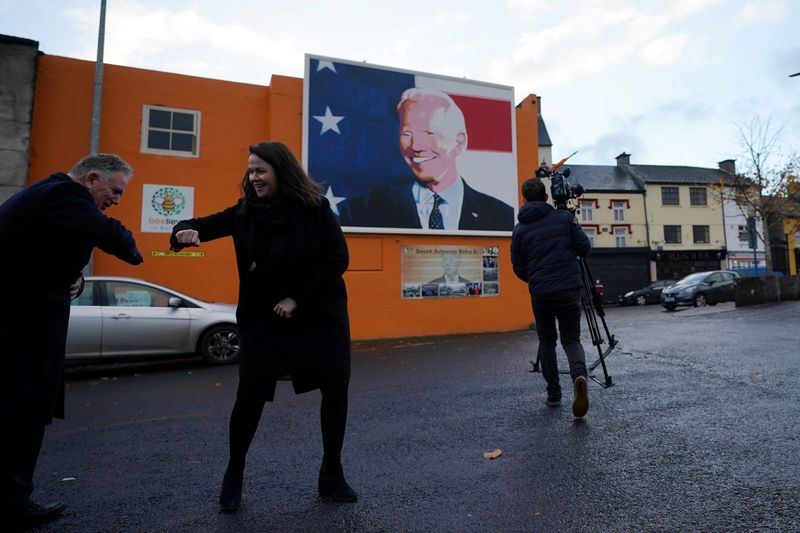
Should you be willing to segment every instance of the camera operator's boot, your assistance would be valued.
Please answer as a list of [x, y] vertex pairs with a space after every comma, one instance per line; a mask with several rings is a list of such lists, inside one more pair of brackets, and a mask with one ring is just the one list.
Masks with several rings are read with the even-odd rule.
[[589, 405], [588, 392], [588, 384], [586, 376], [580, 375], [574, 379], [574, 396], [572, 408], [574, 416], [578, 418], [582, 417], [587, 413]]

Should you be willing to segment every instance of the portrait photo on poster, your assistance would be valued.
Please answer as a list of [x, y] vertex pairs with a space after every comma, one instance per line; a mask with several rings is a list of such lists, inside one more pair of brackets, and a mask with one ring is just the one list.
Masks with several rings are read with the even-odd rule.
[[512, 87], [371, 65], [306, 54], [303, 112], [303, 147], [304, 163], [312, 179], [319, 183], [343, 229], [353, 233], [395, 233], [453, 235], [509, 235], [514, 226], [517, 200], [517, 174], [514, 95]]
[[[497, 265], [498, 246], [486, 247], [455, 246], [447, 245], [401, 245], [401, 294], [403, 299], [426, 299], [437, 298], [495, 296], [499, 294], [499, 282], [496, 266], [485, 267], [488, 264]], [[492, 285], [487, 291], [487, 285]]]

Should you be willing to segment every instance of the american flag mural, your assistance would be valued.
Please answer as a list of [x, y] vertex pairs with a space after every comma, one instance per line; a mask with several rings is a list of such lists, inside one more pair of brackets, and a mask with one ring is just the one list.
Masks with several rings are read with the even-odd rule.
[[[514, 95], [511, 87], [419, 73], [318, 56], [306, 55], [303, 124], [303, 162], [311, 177], [320, 184], [336, 215], [354, 199], [394, 183], [413, 182], [414, 177], [400, 151], [397, 105], [404, 91], [414, 87], [438, 90], [450, 96], [464, 115], [468, 138], [467, 149], [458, 156], [458, 172], [468, 187], [497, 200], [510, 209], [509, 213], [516, 213], [517, 191], [517, 163], [515, 151]], [[430, 234], [433, 230], [426, 228], [398, 227], [397, 223], [383, 222], [378, 213], [369, 223], [353, 226], [343, 223], [344, 230], [353, 232]], [[489, 228], [470, 229], [454, 228], [440, 233], [450, 234], [505, 235], [513, 229], [514, 217], [504, 217], [503, 221]], [[477, 209], [471, 215], [477, 219], [482, 213]]]

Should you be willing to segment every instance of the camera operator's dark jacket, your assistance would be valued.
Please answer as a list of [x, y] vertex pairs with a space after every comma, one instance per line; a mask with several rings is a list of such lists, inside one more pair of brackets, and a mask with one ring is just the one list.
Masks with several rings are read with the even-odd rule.
[[521, 208], [518, 217], [519, 223], [514, 227], [511, 248], [511, 256], [514, 272], [522, 280], [528, 283], [530, 294], [545, 294], [582, 287], [581, 271], [576, 256], [587, 256], [592, 245], [570, 211], [556, 209], [542, 201], [528, 202]]

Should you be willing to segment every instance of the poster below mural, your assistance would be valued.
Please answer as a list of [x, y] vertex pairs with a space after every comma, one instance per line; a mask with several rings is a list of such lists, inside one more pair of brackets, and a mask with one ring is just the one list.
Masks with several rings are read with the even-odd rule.
[[478, 247], [437, 245], [404, 245], [401, 250], [402, 284], [402, 297], [412, 299], [455, 297], [468, 297], [495, 296], [499, 294], [498, 257], [499, 246]]
[[184, 187], [163, 185], [143, 184], [141, 232], [171, 233], [173, 226], [181, 220], [193, 218], [193, 207], [194, 187]]

